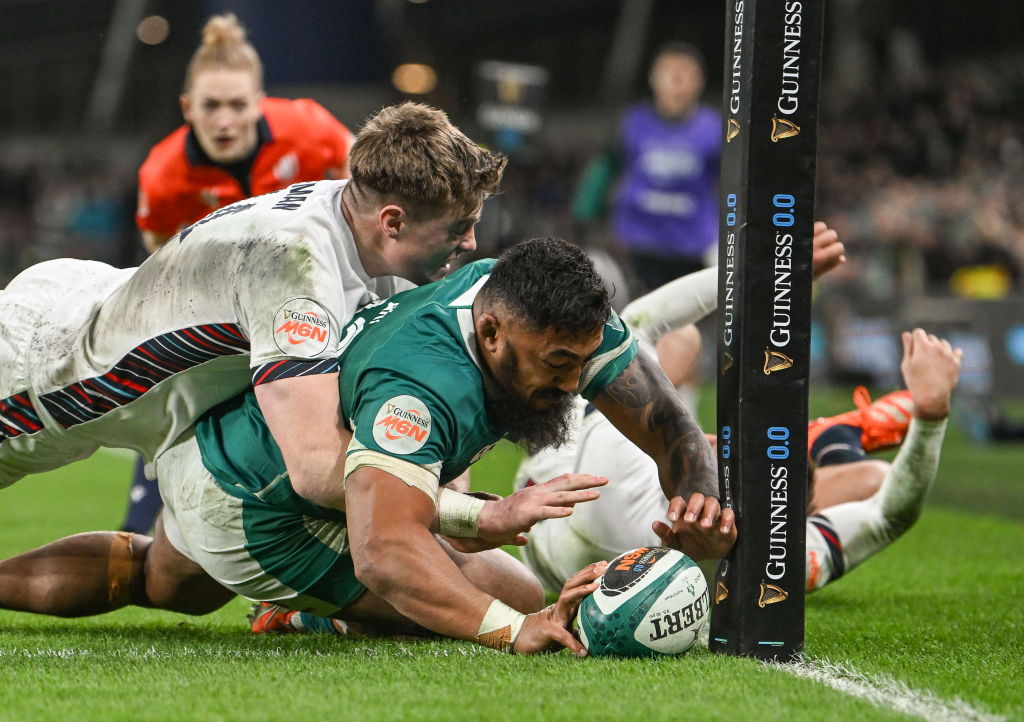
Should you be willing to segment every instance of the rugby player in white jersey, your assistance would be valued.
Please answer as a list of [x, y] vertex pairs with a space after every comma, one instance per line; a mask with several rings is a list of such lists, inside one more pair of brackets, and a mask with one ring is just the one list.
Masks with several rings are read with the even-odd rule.
[[[336, 616], [386, 634], [424, 629], [511, 652], [534, 653], [562, 644], [582, 656], [586, 651], [568, 629], [580, 601], [604, 567], [595, 563], [571, 576], [555, 604], [545, 609], [538, 581], [496, 545], [521, 542], [520, 534], [540, 519], [569, 515], [574, 504], [594, 499], [605, 480], [585, 475], [568, 475], [500, 499], [481, 500], [447, 487], [502, 437], [535, 448], [564, 440], [574, 393], [589, 399], [657, 463], [664, 497], [678, 497], [681, 512], [666, 535], [694, 557], [725, 555], [737, 537], [732, 511], [720, 509], [711, 447], [655, 363], [637, 350], [635, 338], [614, 312], [601, 279], [581, 249], [562, 241], [544, 239], [521, 243], [494, 260], [473, 262], [445, 279], [363, 308], [346, 328], [340, 356], [343, 421], [353, 434], [352, 443], [335, 451], [346, 460], [345, 471], [325, 502], [310, 498], [291, 479], [253, 392], [246, 392], [214, 408], [156, 460], [165, 507], [155, 540], [136, 534], [105, 532], [72, 536], [0, 563], [0, 607], [63, 616], [93, 615], [131, 604], [199, 614], [221, 607], [236, 593], [306, 612]], [[132, 555], [112, 561], [103, 545], [125, 544]]]
[[457, 254], [475, 249], [474, 230], [484, 199], [496, 191], [507, 159], [484, 150], [452, 126], [443, 112], [422, 105], [410, 103], [386, 108], [367, 121], [350, 153], [352, 180], [297, 183], [283, 190], [228, 205], [182, 230], [137, 269], [116, 269], [98, 262], [64, 259], [37, 264], [18, 275], [0, 296], [0, 488], [28, 474], [53, 469], [87, 456], [101, 446], [131, 448], [151, 461], [212, 406], [253, 386], [295, 485], [314, 500], [341, 477], [346, 432], [338, 417], [337, 358], [342, 329], [359, 306], [444, 275]]

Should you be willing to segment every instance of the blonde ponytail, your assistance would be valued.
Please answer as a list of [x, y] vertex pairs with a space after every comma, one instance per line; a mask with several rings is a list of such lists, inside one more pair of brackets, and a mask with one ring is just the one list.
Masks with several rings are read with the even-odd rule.
[[245, 28], [239, 23], [237, 16], [233, 13], [212, 16], [202, 30], [202, 43], [193, 55], [187, 70], [184, 91], [189, 91], [197, 75], [204, 70], [216, 69], [245, 70], [251, 71], [255, 76], [257, 88], [262, 90], [263, 81], [262, 64], [253, 46], [247, 41]]

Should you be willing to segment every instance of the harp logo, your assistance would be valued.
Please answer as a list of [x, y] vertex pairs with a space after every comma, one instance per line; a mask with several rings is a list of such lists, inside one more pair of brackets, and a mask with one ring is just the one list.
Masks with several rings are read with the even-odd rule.
[[765, 375], [768, 375], [791, 368], [794, 364], [794, 360], [785, 354], [779, 352], [765, 349], [765, 358], [763, 371]]
[[788, 592], [779, 586], [762, 582], [761, 581], [758, 602], [758, 607], [763, 608], [769, 605], [785, 601], [788, 597]]
[[740, 133], [741, 127], [739, 122], [733, 118], [729, 118], [727, 122], [726, 137], [726, 143], [730, 142]]
[[787, 119], [772, 116], [771, 142], [777, 142], [782, 139], [794, 137], [800, 134], [800, 126]]
[[718, 580], [716, 584], [715, 599], [715, 604], [718, 605], [729, 596], [729, 590], [722, 580]]

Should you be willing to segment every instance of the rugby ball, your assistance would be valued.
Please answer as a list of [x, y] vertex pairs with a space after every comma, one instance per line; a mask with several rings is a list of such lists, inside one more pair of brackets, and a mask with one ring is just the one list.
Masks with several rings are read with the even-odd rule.
[[616, 557], [599, 580], [601, 587], [582, 600], [577, 616], [577, 622], [580, 639], [591, 655], [648, 656], [682, 654], [694, 646], [709, 614], [709, 594], [704, 575], [694, 561], [680, 551], [662, 547], [642, 547]]

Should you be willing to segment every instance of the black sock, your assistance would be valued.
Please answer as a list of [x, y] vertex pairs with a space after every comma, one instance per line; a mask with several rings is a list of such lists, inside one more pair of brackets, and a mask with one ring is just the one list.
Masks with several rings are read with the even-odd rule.
[[162, 502], [159, 492], [158, 484], [156, 479], [149, 479], [145, 476], [143, 459], [139, 457], [136, 463], [128, 506], [120, 530], [149, 535], [162, 506]]
[[845, 463], [849, 463], [863, 460], [867, 456], [861, 444], [861, 429], [857, 426], [842, 424], [838, 424], [823, 431], [812, 446], [810, 455], [815, 464], [820, 467]]

